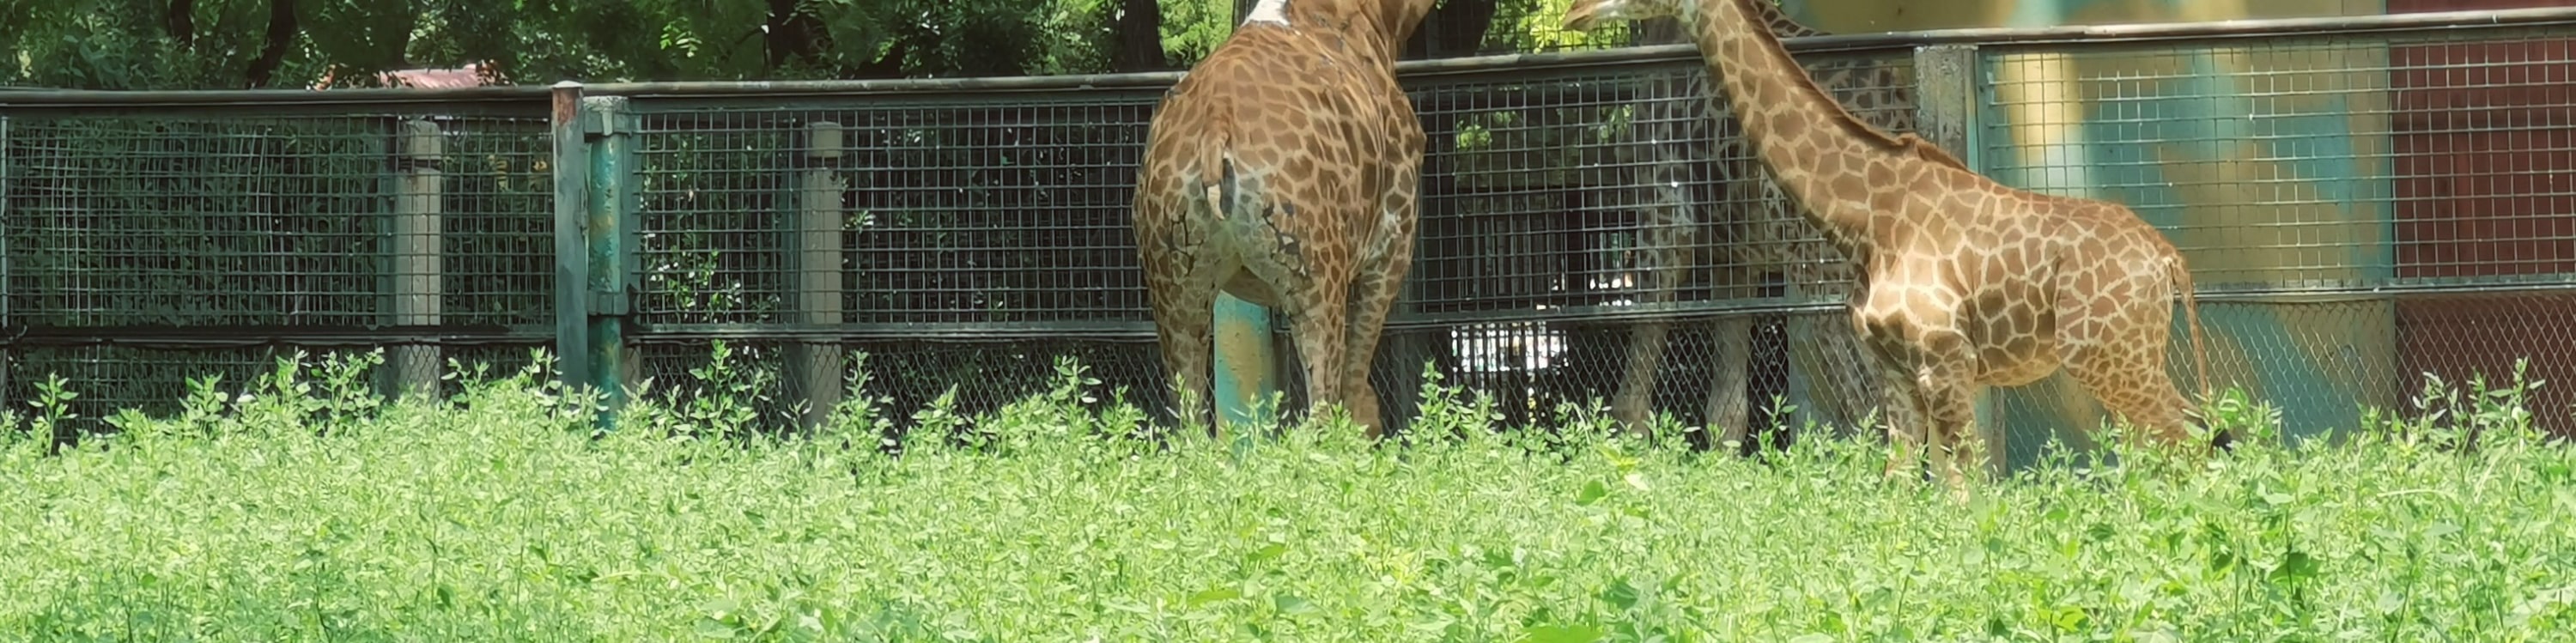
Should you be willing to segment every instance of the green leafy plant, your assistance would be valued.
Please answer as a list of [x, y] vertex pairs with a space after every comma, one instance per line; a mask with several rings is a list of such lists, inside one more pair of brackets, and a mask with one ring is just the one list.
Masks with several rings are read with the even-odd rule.
[[[384, 399], [363, 382], [368, 355], [286, 360], [232, 391], [217, 377], [196, 378], [172, 414], [120, 413], [108, 448], [0, 450], [0, 588], [0, 638], [19, 640], [613, 639], [854, 640], [1443, 640], [1482, 641], [2227, 640], [2551, 640], [2575, 626], [2576, 455], [2531, 428], [2527, 380], [2428, 389], [2426, 409], [2335, 443], [2248, 439], [2223, 457], [2162, 460], [2113, 441], [2095, 452], [2057, 452], [1955, 504], [1937, 484], [1879, 479], [1884, 454], [1874, 441], [1807, 436], [1752, 459], [1621, 437], [1599, 412], [1565, 404], [1554, 430], [1501, 430], [1493, 402], [1434, 380], [1423, 388], [1423, 415], [1400, 441], [1366, 442], [1345, 417], [1312, 418], [1259, 440], [1143, 435], [1147, 417], [1075, 360], [1056, 361], [1054, 381], [1023, 400], [969, 416], [948, 399], [910, 410], [868, 396], [862, 357], [828, 426], [809, 434], [744, 433], [748, 376], [717, 358], [672, 390], [630, 400], [619, 431], [591, 431], [599, 398], [555, 383], [550, 359], [537, 350], [520, 369], [451, 364], [452, 396]], [[2233, 390], [2212, 404], [2211, 425], [2277, 436], [2278, 412]], [[70, 392], [59, 377], [39, 383], [26, 428], [66, 421]], [[879, 442], [896, 413], [912, 413], [925, 427], [894, 457]], [[2431, 437], [2473, 432], [2477, 449], [2454, 449]]]

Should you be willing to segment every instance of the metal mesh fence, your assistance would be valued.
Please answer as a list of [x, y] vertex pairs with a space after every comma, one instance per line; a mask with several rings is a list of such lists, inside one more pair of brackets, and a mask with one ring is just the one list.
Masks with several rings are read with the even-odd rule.
[[[1584, 68], [1547, 76], [1524, 73], [1457, 74], [1410, 83], [1434, 143], [1426, 165], [1421, 247], [1399, 328], [1445, 330], [1381, 358], [1379, 381], [1408, 389], [1427, 352], [1457, 384], [1554, 413], [1561, 405], [1610, 399], [1616, 413], [1628, 408], [1665, 410], [1692, 427], [1712, 417], [1767, 426], [1773, 396], [1788, 397], [1835, 420], [1877, 391], [1842, 386], [1790, 391], [1788, 369], [1804, 367], [1832, 380], [1850, 380], [1863, 365], [1848, 330], [1810, 309], [1839, 303], [1852, 278], [1839, 251], [1794, 212], [1751, 157], [1702, 63], [1687, 59]], [[1801, 55], [1811, 77], [1859, 118], [1890, 131], [1911, 132], [1915, 116], [1911, 53], [1890, 49]], [[1623, 394], [1645, 404], [1618, 405]], [[1670, 333], [1659, 351], [1651, 338]]]
[[[322, 347], [393, 343], [387, 329], [415, 328], [413, 342], [543, 340], [527, 328], [551, 322], [551, 172], [544, 164], [547, 143], [543, 118], [417, 114], [171, 114], [101, 116], [50, 114], [9, 117], [0, 131], [0, 177], [5, 177], [6, 321], [13, 337], [6, 398], [21, 411], [44, 375], [59, 374], [81, 393], [75, 410], [93, 419], [127, 407], [162, 409], [179, 401], [188, 377], [222, 374], [229, 383], [269, 368], [297, 342]], [[437, 364], [438, 353], [414, 353], [421, 362]]]
[[[1877, 45], [1799, 55], [1813, 77], [1860, 119], [1898, 133], [1945, 112], [1966, 122], [1962, 157], [2008, 185], [2122, 201], [2168, 232], [2194, 261], [2215, 378], [2282, 407], [2295, 433], [2352, 426], [2362, 406], [2404, 409], [2427, 371], [2451, 381], [2509, 373], [2515, 356], [2551, 380], [2570, 368], [2553, 312], [2576, 274], [2576, 100], [2567, 27], [2554, 24], [2184, 40], [1984, 44], [1964, 78], [1920, 78], [1910, 46]], [[1157, 408], [1167, 403], [1128, 220], [1141, 146], [1162, 87], [1126, 82], [982, 93], [955, 85], [879, 91], [630, 96], [614, 135], [632, 137], [615, 175], [633, 199], [631, 366], [663, 391], [695, 390], [713, 338], [729, 341], [772, 422], [791, 418], [800, 368], [847, 375], [864, 352], [872, 388], [901, 420], [954, 387], [957, 411], [984, 412], [1048, 387], [1059, 355], [1080, 358], [1111, 392]], [[1430, 136], [1417, 259], [1373, 372], [1390, 420], [1414, 414], [1422, 367], [1501, 401], [1514, 424], [1553, 425], [1563, 404], [1670, 413], [1687, 425], [1849, 422], [1879, 404], [1842, 306], [1852, 273], [1747, 158], [1700, 62], [1686, 54], [1597, 58], [1598, 63], [1416, 66], [1404, 79]], [[78, 372], [100, 408], [173, 400], [182, 375], [264, 366], [269, 343], [401, 343], [368, 331], [423, 320], [417, 267], [399, 225], [418, 212], [400, 116], [46, 116], [1, 120], [11, 360], [8, 401], [21, 406], [38, 374]], [[447, 356], [520, 360], [554, 325], [555, 158], [542, 117], [440, 117], [436, 318]], [[2012, 427], [2011, 459], [2100, 421], [2098, 407], [2062, 376], [1989, 396], [1987, 417]], [[2536, 399], [2543, 424], [2568, 431], [2574, 397], [2554, 385]], [[1923, 105], [1925, 84], [1948, 79], [1972, 89], [1960, 105]], [[2187, 387], [2198, 388], [2180, 333], [2170, 362]], [[1293, 351], [1281, 351], [1291, 405], [1302, 405]], [[1808, 414], [1773, 418], [1775, 396]]]
[[[2294, 435], [2355, 426], [2363, 406], [2407, 412], [2427, 372], [2458, 385], [2478, 372], [2501, 382], [2518, 356], [2531, 359], [2535, 377], [2561, 373], [2570, 359], [2561, 327], [2539, 313], [2576, 279], [2576, 120], [2576, 96], [2567, 89], [2576, 54], [2563, 27], [2307, 36], [2091, 47], [1988, 47], [1975, 154], [1978, 167], [2006, 183], [2042, 191], [2117, 200], [2162, 228], [2189, 255], [2203, 300], [2214, 378], [2279, 406]], [[2078, 393], [2061, 377], [1999, 396], [2009, 419], [2089, 427], [2098, 408], [2069, 409], [2056, 398]], [[2540, 425], [2562, 433], [2576, 429], [2564, 387], [2543, 387], [2532, 401]], [[2173, 365], [2182, 382], [2193, 377], [2178, 340]]]
[[[1146, 303], [1126, 215], [1154, 93], [1033, 105], [957, 100], [827, 109], [654, 106], [641, 117], [640, 168], [645, 289], [640, 318], [649, 324], [801, 323], [778, 313], [794, 309], [795, 273], [845, 273], [839, 299], [846, 322], [866, 326], [977, 325], [966, 333], [999, 324], [1142, 321]], [[828, 212], [840, 218], [821, 229], [836, 266], [794, 266], [784, 244], [799, 242], [793, 220], [805, 211]], [[817, 150], [811, 127], [829, 127], [842, 146]], [[837, 185], [818, 188], [801, 183], [816, 175]]]

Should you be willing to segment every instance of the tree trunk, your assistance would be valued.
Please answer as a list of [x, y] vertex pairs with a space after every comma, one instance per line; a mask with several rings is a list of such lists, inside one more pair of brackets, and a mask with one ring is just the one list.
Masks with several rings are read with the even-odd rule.
[[299, 32], [295, 0], [271, 0], [270, 13], [265, 36], [265, 44], [261, 52], [246, 71], [248, 86], [252, 88], [262, 88], [269, 85], [275, 72], [281, 65]]
[[192, 48], [194, 35], [193, 12], [195, 0], [171, 0], [164, 17], [165, 32], [183, 49]]
[[812, 62], [820, 60], [820, 50], [827, 45], [825, 28], [818, 17], [811, 13], [800, 10], [798, 0], [769, 0], [764, 32], [766, 63], [769, 70], [775, 71], [792, 58]]
[[1168, 66], [1168, 58], [1160, 39], [1161, 14], [1158, 0], [1121, 0], [1119, 13], [1115, 21], [1116, 53], [1112, 60], [1113, 70], [1120, 73], [1165, 70]]

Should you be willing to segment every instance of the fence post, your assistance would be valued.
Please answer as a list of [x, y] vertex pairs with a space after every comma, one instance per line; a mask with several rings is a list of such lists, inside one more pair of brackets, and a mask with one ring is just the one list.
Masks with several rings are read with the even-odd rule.
[[1212, 394], [1218, 427], [1257, 427], [1273, 417], [1267, 405], [1279, 387], [1278, 351], [1271, 323], [1271, 310], [1220, 291], [1214, 305]]
[[[1940, 44], [1917, 47], [1914, 57], [1917, 83], [1917, 135], [1958, 157], [1972, 169], [1979, 167], [1974, 141], [1977, 110], [1979, 52], [1975, 44]], [[1985, 447], [1982, 457], [1989, 473], [2000, 476], [2008, 472], [2007, 448], [2009, 436], [2002, 428], [1995, 404], [1997, 391], [1990, 388], [1976, 400], [1975, 419]]]
[[631, 313], [632, 303], [628, 266], [630, 217], [637, 201], [636, 184], [631, 180], [634, 119], [628, 112], [626, 97], [583, 97], [583, 128], [588, 150], [586, 168], [589, 173], [582, 234], [585, 296], [588, 364], [592, 371], [586, 381], [597, 389], [605, 406], [594, 420], [599, 430], [614, 430], [616, 413], [623, 406], [635, 368], [624, 341], [624, 319]]
[[[793, 249], [787, 265], [795, 298], [793, 308], [801, 317], [794, 321], [818, 328], [843, 324], [842, 234], [844, 226], [843, 188], [839, 173], [844, 152], [843, 129], [835, 122], [817, 122], [806, 124], [795, 221], [790, 225], [791, 237], [784, 247]], [[841, 401], [844, 350], [836, 340], [810, 339], [787, 346], [789, 395], [806, 403], [800, 423], [808, 431], [821, 427]]]
[[[7, 224], [9, 220], [8, 196], [14, 177], [10, 161], [11, 121], [7, 115], [0, 113], [0, 327], [5, 327], [12, 317], [8, 302], [9, 296], [10, 257], [7, 252], [5, 240], [9, 238]], [[4, 399], [12, 366], [9, 346], [0, 343], [0, 397]]]
[[[399, 173], [392, 225], [393, 279], [392, 326], [429, 328], [441, 324], [442, 255], [443, 142], [438, 124], [427, 120], [409, 118], [398, 123], [394, 169]], [[395, 345], [390, 354], [395, 397], [418, 395], [435, 397], [438, 392], [441, 372], [441, 349], [436, 343]]]
[[590, 172], [587, 141], [581, 121], [582, 84], [564, 80], [552, 86], [550, 118], [553, 157], [551, 167], [554, 190], [554, 235], [556, 340], [554, 353], [559, 381], [575, 390], [591, 381], [588, 327], [589, 303], [587, 299], [588, 268], [583, 227]]

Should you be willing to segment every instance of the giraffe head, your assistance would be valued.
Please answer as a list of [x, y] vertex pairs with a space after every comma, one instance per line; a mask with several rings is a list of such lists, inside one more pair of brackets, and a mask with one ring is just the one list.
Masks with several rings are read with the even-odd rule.
[[1604, 24], [1623, 21], [1642, 22], [1662, 18], [1676, 18], [1688, 22], [1689, 14], [1697, 9], [1697, 3], [1678, 0], [1574, 0], [1563, 19], [1563, 24], [1567, 29], [1587, 31]]

